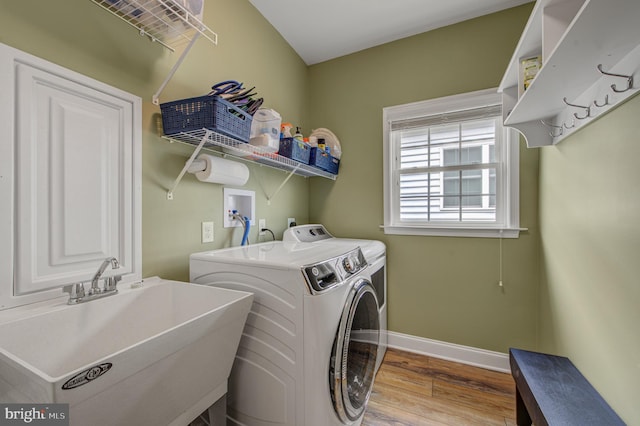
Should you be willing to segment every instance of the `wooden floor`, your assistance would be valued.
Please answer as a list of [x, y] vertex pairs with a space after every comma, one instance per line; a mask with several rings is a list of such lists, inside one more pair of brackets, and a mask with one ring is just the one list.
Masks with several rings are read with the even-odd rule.
[[374, 386], [362, 425], [366, 426], [399, 425], [492, 425], [515, 426], [515, 384], [510, 374], [497, 372], [393, 349], [388, 349], [382, 365], [375, 379]]

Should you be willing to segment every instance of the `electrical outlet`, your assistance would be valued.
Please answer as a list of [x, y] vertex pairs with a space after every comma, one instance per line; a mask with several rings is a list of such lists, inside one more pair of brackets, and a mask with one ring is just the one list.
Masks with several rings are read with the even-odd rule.
[[214, 222], [202, 222], [202, 243], [209, 243], [214, 241]]
[[291, 227], [293, 223], [294, 225], [296, 222], [295, 218], [288, 218], [287, 221], [287, 228]]
[[266, 228], [266, 219], [259, 219], [259, 234], [260, 236], [265, 235], [266, 231], [261, 231]]

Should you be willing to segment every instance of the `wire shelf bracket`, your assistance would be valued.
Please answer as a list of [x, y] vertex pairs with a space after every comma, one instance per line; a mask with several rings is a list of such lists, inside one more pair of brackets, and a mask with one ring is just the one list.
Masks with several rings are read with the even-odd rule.
[[199, 34], [196, 34], [189, 43], [176, 62], [163, 82], [152, 98], [152, 103], [155, 105], [159, 105], [159, 96], [178, 69], [188, 54], [190, 50], [195, 43], [199, 36]]
[[269, 195], [266, 188], [262, 183], [261, 178], [258, 182], [264, 193], [267, 201], [267, 205], [270, 206], [272, 201], [277, 195], [284, 187], [294, 174], [295, 176], [300, 166], [298, 165], [291, 169], [287, 174], [287, 175], [280, 185]]
[[206, 131], [200, 142], [197, 146], [188, 160], [185, 164], [182, 170], [167, 193], [167, 200], [173, 200], [173, 193], [176, 189], [179, 184], [189, 168], [200, 152], [207, 141], [210, 135], [210, 131]]

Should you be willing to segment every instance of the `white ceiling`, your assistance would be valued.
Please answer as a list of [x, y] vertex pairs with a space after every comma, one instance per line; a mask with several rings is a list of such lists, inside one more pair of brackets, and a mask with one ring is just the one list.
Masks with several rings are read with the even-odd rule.
[[532, 0], [249, 0], [258, 10], [279, 32], [308, 65], [314, 64], [389, 42], [469, 19], [530, 2]]

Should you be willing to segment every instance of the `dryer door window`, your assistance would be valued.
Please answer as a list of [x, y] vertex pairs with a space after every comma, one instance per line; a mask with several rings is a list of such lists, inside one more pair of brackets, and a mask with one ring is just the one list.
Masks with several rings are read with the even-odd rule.
[[378, 305], [375, 290], [369, 281], [361, 279], [353, 288], [345, 305], [335, 340], [330, 366], [330, 383], [334, 408], [343, 423], [348, 424], [359, 419], [364, 412], [373, 384], [380, 332]]

